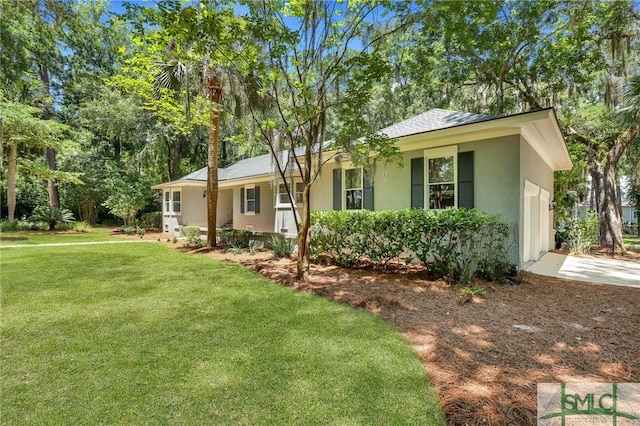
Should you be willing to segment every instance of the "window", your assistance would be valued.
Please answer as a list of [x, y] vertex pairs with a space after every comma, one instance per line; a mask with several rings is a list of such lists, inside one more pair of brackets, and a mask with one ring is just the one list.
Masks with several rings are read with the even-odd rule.
[[179, 191], [172, 191], [173, 203], [173, 213], [178, 214], [182, 213], [181, 212], [181, 192]]
[[295, 184], [295, 200], [296, 204], [302, 204], [303, 200], [304, 183], [299, 182]]
[[456, 169], [457, 165], [455, 149], [442, 149], [425, 151], [426, 163], [426, 195], [428, 198], [428, 209], [443, 209], [452, 207], [456, 207], [456, 179], [457, 173]]
[[[277, 206], [290, 206], [289, 196], [287, 192], [286, 185], [283, 183], [278, 183], [278, 189], [276, 203]], [[300, 182], [295, 182], [295, 190], [292, 195], [294, 200], [296, 204], [302, 204], [303, 193], [304, 185]]]
[[168, 190], [164, 192], [164, 214], [181, 214], [181, 190]]
[[363, 208], [363, 175], [362, 168], [344, 169], [344, 197], [346, 210], [359, 210]]
[[245, 214], [254, 214], [256, 211], [256, 190], [254, 185], [245, 187]]

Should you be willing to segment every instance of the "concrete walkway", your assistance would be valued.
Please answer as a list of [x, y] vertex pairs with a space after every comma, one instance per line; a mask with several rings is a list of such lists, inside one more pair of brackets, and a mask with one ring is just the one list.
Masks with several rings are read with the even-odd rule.
[[541, 275], [604, 284], [626, 286], [640, 288], [640, 263], [608, 258], [597, 258], [585, 256], [580, 256], [566, 255], [549, 252], [544, 255], [541, 259], [526, 268], [525, 271]]
[[110, 241], [88, 242], [79, 242], [57, 243], [51, 243], [29, 244], [24, 244], [4, 245], [0, 246], [0, 249], [9, 248], [22, 248], [45, 247], [72, 246], [87, 245], [117, 244], [130, 243], [134, 243], [157, 242], [154, 240], [123, 240], [121, 241]]

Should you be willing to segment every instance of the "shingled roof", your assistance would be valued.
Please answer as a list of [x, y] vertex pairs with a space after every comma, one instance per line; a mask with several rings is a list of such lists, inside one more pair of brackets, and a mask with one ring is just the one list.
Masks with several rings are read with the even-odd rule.
[[425, 112], [380, 130], [379, 132], [385, 134], [391, 138], [396, 138], [438, 130], [447, 128], [490, 120], [496, 117], [486, 115], [446, 110], [437, 108]]
[[[396, 138], [463, 125], [490, 120], [496, 117], [485, 115], [440, 109], [436, 108], [387, 127], [378, 131], [392, 138]], [[242, 160], [219, 170], [219, 181], [223, 181], [254, 176], [264, 175], [272, 173], [272, 162], [270, 153], [259, 156]], [[205, 167], [179, 179], [190, 181], [207, 181], [207, 168]]]

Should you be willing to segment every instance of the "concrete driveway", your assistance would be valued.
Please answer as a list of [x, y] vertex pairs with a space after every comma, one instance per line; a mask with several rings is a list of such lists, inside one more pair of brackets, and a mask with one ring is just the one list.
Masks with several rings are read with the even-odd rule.
[[563, 278], [596, 283], [625, 286], [640, 288], [640, 263], [608, 258], [597, 258], [585, 256], [581, 256], [565, 255], [556, 253], [548, 252], [539, 260], [526, 268], [525, 271], [541, 275]]

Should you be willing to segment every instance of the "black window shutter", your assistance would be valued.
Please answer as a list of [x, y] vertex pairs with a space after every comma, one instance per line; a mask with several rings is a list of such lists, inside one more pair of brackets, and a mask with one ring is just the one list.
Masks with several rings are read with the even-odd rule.
[[260, 188], [259, 186], [255, 186], [255, 213], [260, 213]]
[[463, 208], [470, 209], [474, 208], [474, 151], [469, 151], [467, 152], [462, 152], [458, 154], [458, 207]]
[[424, 158], [422, 157], [411, 159], [411, 208], [424, 208], [424, 182], [425, 178], [424, 173]]
[[342, 210], [342, 168], [337, 168], [333, 170], [333, 210]]
[[240, 188], [240, 212], [243, 213], [245, 212], [245, 192], [244, 188]]
[[363, 208], [369, 210], [374, 210], [374, 190], [373, 185], [369, 179], [369, 172], [365, 171], [363, 177]]

